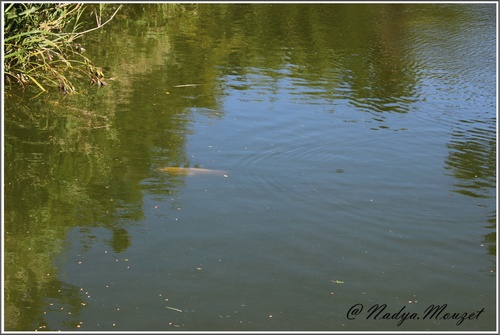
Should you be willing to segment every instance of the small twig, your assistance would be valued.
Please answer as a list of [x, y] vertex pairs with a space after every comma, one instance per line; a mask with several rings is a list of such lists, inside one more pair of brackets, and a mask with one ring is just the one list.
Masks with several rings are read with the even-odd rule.
[[184, 84], [182, 85], [178, 85], [172, 86], [176, 88], [189, 87], [194, 87], [202, 85], [203, 84]]
[[95, 12], [95, 16], [97, 25], [99, 27], [101, 27], [101, 22], [99, 21], [101, 21], [98, 15], [97, 16], [97, 12]]

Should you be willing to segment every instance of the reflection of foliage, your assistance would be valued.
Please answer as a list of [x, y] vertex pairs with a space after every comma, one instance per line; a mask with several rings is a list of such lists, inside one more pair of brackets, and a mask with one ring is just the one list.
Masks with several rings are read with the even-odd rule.
[[[471, 121], [464, 122], [453, 133], [452, 141], [448, 145], [449, 151], [449, 155], [445, 162], [446, 164], [445, 169], [450, 170], [456, 181], [455, 185], [457, 193], [477, 199], [490, 199], [496, 196], [490, 192], [496, 183], [496, 143], [495, 120], [476, 120], [472, 123], [483, 127], [477, 126], [470, 128], [467, 126]], [[489, 217], [487, 228], [494, 230], [483, 238], [488, 245], [488, 253], [492, 255], [496, 255], [496, 211]]]
[[[6, 103], [5, 114], [6, 143], [5, 148], [5, 284], [6, 328], [12, 330], [33, 330], [44, 325], [41, 309], [44, 305], [44, 299], [51, 296], [63, 303], [79, 307], [80, 300], [64, 302], [64, 299], [72, 296], [76, 299], [80, 295], [73, 292], [74, 288], [62, 289], [54, 295], [50, 293], [54, 286], [62, 287], [53, 264], [54, 257], [61, 252], [66, 233], [71, 226], [93, 225], [97, 222], [109, 223], [113, 216], [114, 205], [107, 197], [103, 199], [89, 191], [89, 185], [96, 183], [112, 184], [114, 156], [109, 151], [116, 138], [108, 128], [112, 125], [109, 116], [86, 112], [46, 100], [35, 100], [30, 106], [21, 101], [15, 105], [11, 99]], [[112, 189], [109, 196], [121, 197], [112, 194], [118, 190]], [[88, 108], [90, 103], [83, 103]]]
[[488, 220], [488, 224], [490, 224], [486, 227], [493, 230], [493, 231], [485, 236], [484, 239], [486, 244], [487, 242], [488, 246], [488, 253], [493, 256], [496, 256], [496, 230], [497, 226], [496, 217], [496, 211], [492, 213], [491, 213], [489, 218]]
[[484, 121], [476, 120], [474, 124], [483, 124], [485, 128], [476, 127], [469, 129], [462, 127], [456, 130], [453, 135], [453, 139], [448, 146], [450, 153], [446, 161], [447, 169], [452, 171], [453, 175], [458, 182], [454, 185], [459, 188], [455, 192], [476, 198], [488, 198], [492, 196], [488, 192], [495, 183], [496, 169], [496, 153], [495, 124], [494, 120], [489, 124]]
[[[56, 271], [52, 265], [54, 254], [61, 250], [61, 242], [65, 233], [57, 229], [46, 228], [34, 228], [27, 232], [15, 234], [5, 233], [5, 287], [5, 311], [6, 329], [17, 329], [18, 324], [31, 325], [33, 331], [36, 326], [30, 319], [40, 316], [43, 305], [44, 292], [56, 281]], [[6, 216], [6, 224], [9, 222]]]
[[121, 228], [117, 229], [116, 228], [111, 231], [113, 231], [113, 235], [111, 243], [111, 245], [113, 249], [116, 253], [119, 253], [125, 250], [129, 247], [131, 243], [129, 234], [126, 230]]

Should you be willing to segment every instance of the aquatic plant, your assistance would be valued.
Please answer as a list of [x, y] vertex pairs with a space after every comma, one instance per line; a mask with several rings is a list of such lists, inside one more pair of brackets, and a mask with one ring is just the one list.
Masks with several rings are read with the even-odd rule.
[[[111, 21], [122, 5], [117, 8], [107, 20], [103, 23], [103, 17], [107, 12], [105, 3], [98, 6], [78, 3], [11, 3], [4, 6], [4, 79], [7, 86], [15, 83], [24, 87], [34, 83], [42, 93], [47, 91], [47, 86], [57, 87], [62, 93], [72, 93], [76, 91], [72, 81], [77, 78], [84, 77], [90, 78], [91, 82], [101, 86], [105, 85], [103, 70], [93, 65], [90, 59], [83, 55], [85, 49], [76, 41], [88, 32], [101, 28], [106, 24]], [[82, 30], [83, 24], [82, 16], [88, 7], [92, 8], [91, 12], [96, 16], [96, 26], [86, 30]]]

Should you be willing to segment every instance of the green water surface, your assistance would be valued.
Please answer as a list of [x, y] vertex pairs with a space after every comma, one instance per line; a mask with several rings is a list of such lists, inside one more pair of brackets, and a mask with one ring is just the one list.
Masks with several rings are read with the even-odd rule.
[[[4, 330], [128, 331], [213, 330], [433, 331], [496, 330], [496, 4], [156, 4], [125, 4], [111, 23], [81, 40], [88, 56], [104, 69], [108, 85], [101, 89], [79, 81], [79, 95], [61, 95], [56, 89], [33, 100], [34, 91], [4, 93]], [[224, 174], [170, 174], [157, 169], [174, 166], [222, 170]], [[424, 312], [434, 305], [445, 309], [434, 315]]]

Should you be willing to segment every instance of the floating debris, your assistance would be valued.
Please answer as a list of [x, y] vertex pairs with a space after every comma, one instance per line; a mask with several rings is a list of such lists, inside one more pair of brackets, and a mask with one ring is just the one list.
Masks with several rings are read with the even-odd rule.
[[182, 310], [172, 307], [168, 306], [166, 306], [166, 308], [179, 312], [184, 312]]
[[194, 87], [202, 85], [203, 84], [181, 84], [183, 85], [178, 85], [172, 86], [175, 88], [191, 87]]

